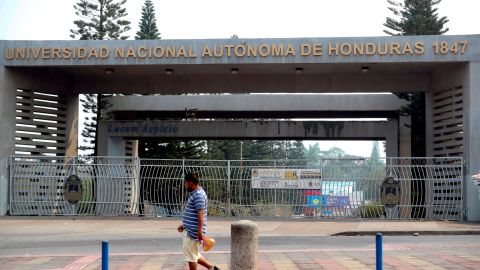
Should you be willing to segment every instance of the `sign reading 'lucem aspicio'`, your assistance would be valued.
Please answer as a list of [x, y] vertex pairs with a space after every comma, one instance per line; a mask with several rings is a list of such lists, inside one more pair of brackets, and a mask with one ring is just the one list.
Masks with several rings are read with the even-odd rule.
[[427, 44], [423, 41], [405, 42], [342, 42], [308, 43], [295, 44], [289, 43], [235, 44], [205, 45], [201, 46], [183, 45], [134, 46], [120, 47], [37, 47], [33, 48], [23, 47], [8, 47], [4, 49], [4, 59], [9, 60], [27, 60], [66, 59], [105, 59], [112, 58], [119, 59], [176, 58], [212, 58], [235, 57], [239, 58], [248, 57], [280, 57], [311, 56], [318, 57], [327, 56], [331, 57], [352, 56], [370, 56], [375, 55], [382, 56], [393, 55], [397, 56], [410, 55], [423, 55], [427, 50], [436, 55], [461, 55], [466, 53], [469, 44], [467, 40], [459, 41], [435, 41]]

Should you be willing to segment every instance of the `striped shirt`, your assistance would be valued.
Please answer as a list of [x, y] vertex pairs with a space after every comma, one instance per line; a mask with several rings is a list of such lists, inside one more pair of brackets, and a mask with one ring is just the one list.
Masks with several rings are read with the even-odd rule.
[[203, 234], [206, 234], [207, 217], [207, 213], [208, 199], [206, 194], [202, 187], [198, 187], [195, 191], [190, 192], [189, 196], [183, 215], [183, 219], [182, 221], [187, 233], [190, 238], [195, 240], [198, 239], [198, 209], [204, 209], [204, 213]]

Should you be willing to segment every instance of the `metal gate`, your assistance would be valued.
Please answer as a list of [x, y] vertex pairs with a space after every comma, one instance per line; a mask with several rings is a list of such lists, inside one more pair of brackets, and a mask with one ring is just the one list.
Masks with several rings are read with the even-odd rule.
[[[101, 157], [52, 158], [44, 157], [12, 157], [10, 164], [10, 215], [134, 215], [157, 216], [180, 216], [187, 195], [183, 187], [183, 174], [188, 171], [196, 171], [200, 173], [201, 183], [209, 197], [209, 211], [210, 216], [317, 218], [429, 219], [460, 220], [464, 218], [463, 196], [464, 192], [462, 158], [426, 158], [340, 159], [257, 161], [238, 160], [224, 161], [200, 160], [165, 160]], [[76, 204], [70, 204], [64, 199], [63, 188], [65, 179], [72, 174], [78, 175], [84, 187], [83, 198]], [[386, 177], [393, 177], [399, 184], [399, 204], [384, 206], [381, 201], [381, 185]]]
[[[139, 176], [138, 159], [125, 157], [43, 157], [12, 157], [9, 166], [10, 177], [9, 210], [11, 215], [133, 215], [138, 213]], [[83, 188], [82, 199], [76, 204], [69, 204], [64, 197], [64, 184], [69, 175], [77, 175], [81, 180]]]

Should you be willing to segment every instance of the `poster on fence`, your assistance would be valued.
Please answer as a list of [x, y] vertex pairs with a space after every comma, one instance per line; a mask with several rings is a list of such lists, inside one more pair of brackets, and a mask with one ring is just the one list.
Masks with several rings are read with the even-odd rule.
[[252, 188], [273, 189], [322, 189], [322, 184], [320, 169], [275, 169], [253, 168], [251, 177], [252, 183]]

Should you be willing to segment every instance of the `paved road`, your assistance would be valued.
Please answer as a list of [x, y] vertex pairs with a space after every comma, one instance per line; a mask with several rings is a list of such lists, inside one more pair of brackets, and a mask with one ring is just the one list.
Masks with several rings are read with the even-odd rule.
[[[375, 239], [371, 236], [321, 236], [297, 237], [265, 236], [260, 239], [259, 264], [262, 269], [375, 269]], [[384, 269], [480, 269], [480, 236], [476, 235], [463, 236], [384, 236]], [[16, 236], [0, 237], [0, 269], [100, 269], [100, 241], [93, 239], [70, 241], [63, 241], [58, 238], [49, 240], [44, 237], [24, 237], [19, 240]], [[180, 252], [180, 238], [177, 234], [153, 239], [143, 238], [116, 239], [110, 241], [110, 261], [111, 269], [185, 269]], [[214, 261], [224, 269], [228, 269], [230, 237], [217, 237], [218, 244], [212, 251], [205, 254], [210, 260]]]
[[[257, 219], [260, 236], [259, 270], [288, 269], [375, 269], [375, 247], [374, 236], [331, 236], [338, 233], [347, 232], [363, 233], [370, 232], [399, 233], [406, 236], [384, 236], [384, 269], [480, 269], [480, 223], [425, 221], [374, 221], [362, 220], [334, 221]], [[100, 269], [101, 259], [101, 240], [109, 240], [110, 248], [110, 269], [186, 269], [180, 251], [181, 235], [175, 231], [180, 219], [106, 218], [2, 217], [0, 221], [0, 269], [63, 269], [67, 270]], [[209, 232], [218, 240], [218, 246], [204, 255], [223, 269], [228, 269], [230, 249], [230, 225], [234, 220], [209, 220]], [[414, 232], [423, 232], [427, 234], [418, 237], [410, 236]], [[427, 236], [436, 233], [447, 234], [442, 236]], [[459, 233], [468, 235], [447, 235]]]

